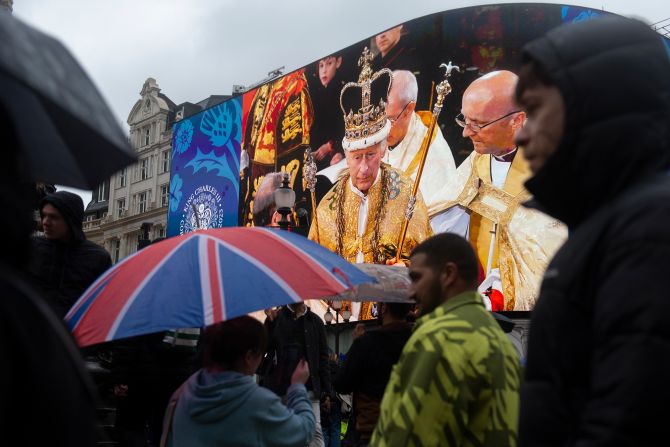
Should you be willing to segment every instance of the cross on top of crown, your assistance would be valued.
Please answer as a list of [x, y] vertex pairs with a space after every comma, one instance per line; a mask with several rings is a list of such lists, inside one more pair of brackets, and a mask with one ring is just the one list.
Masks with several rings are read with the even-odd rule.
[[367, 47], [365, 47], [358, 61], [358, 66], [361, 67], [366, 64], [368, 64], [373, 60], [373, 56], [372, 54]]
[[371, 70], [370, 64], [373, 59], [373, 55], [372, 54], [367, 47], [365, 47], [358, 61], [358, 66], [362, 68], [361, 72], [359, 76], [358, 83], [363, 82], [371, 77], [372, 73], [372, 68]]

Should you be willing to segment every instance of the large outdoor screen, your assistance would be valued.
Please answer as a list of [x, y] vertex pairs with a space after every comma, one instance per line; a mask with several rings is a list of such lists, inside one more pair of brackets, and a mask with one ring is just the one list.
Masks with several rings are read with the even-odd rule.
[[[252, 226], [260, 206], [267, 206], [267, 197], [258, 198], [259, 188], [269, 173], [285, 172], [296, 195], [293, 230], [307, 234], [313, 215], [312, 198], [303, 179], [306, 148], [312, 148], [319, 173], [343, 159], [342, 139], [344, 132], [343, 116], [340, 107], [340, 91], [345, 83], [357, 80], [360, 70], [358, 63], [365, 48], [372, 52], [372, 69], [406, 70], [414, 74], [418, 85], [416, 112], [430, 111], [435, 101], [434, 86], [445, 78], [441, 64], [450, 62], [460, 68], [448, 78], [453, 90], [446, 98], [436, 126], [447, 144], [457, 168], [473, 152], [473, 144], [454, 119], [461, 113], [462, 94], [474, 79], [496, 70], [518, 71], [520, 64], [520, 53], [524, 44], [563, 23], [590, 19], [605, 12], [581, 7], [543, 4], [506, 4], [471, 7], [446, 11], [411, 20], [356, 43], [316, 61], [199, 114], [177, 122], [173, 129], [173, 158], [168, 226], [168, 237], [196, 229], [236, 225]], [[523, 289], [525, 283], [517, 281], [515, 289], [506, 284], [505, 266], [500, 263], [502, 284], [491, 283], [506, 295], [497, 310], [532, 310], [535, 291]], [[330, 176], [318, 175], [315, 196], [317, 204], [326, 196], [336, 178], [331, 171]], [[425, 190], [421, 189], [429, 212], [433, 203], [439, 203], [438, 183], [432, 191]], [[487, 276], [493, 267], [482, 261], [483, 277]]]

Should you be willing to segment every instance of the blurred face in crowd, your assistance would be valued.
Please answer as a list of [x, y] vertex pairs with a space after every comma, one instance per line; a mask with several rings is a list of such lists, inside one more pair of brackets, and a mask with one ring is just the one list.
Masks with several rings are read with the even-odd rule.
[[528, 160], [530, 169], [534, 173], [538, 171], [555, 151], [563, 136], [565, 124], [565, 105], [559, 89], [555, 86], [542, 83], [529, 71], [522, 71], [522, 76], [529, 76], [528, 82], [524, 82], [525, 87], [523, 91], [518, 92], [518, 99], [520, 107], [526, 112], [526, 123], [516, 134], [515, 138], [516, 144], [524, 147], [524, 156]]
[[400, 41], [403, 26], [401, 25], [376, 35], [375, 40], [377, 46], [381, 52], [382, 56], [386, 56], [387, 53]]
[[445, 301], [445, 296], [442, 288], [440, 272], [427, 262], [427, 255], [424, 253], [418, 253], [410, 257], [409, 274], [411, 281], [409, 297], [417, 302], [420, 308], [421, 315], [425, 315], [433, 311]]
[[472, 141], [474, 149], [477, 153], [501, 156], [511, 152], [516, 146], [514, 136], [516, 132], [523, 124], [525, 117], [525, 113], [520, 111], [514, 100], [514, 93], [517, 80], [517, 76], [509, 71], [500, 71], [490, 73], [474, 81], [466, 90], [462, 98], [462, 104], [460, 120], [461, 125], [465, 124], [462, 135]]
[[321, 82], [324, 87], [326, 87], [334, 77], [342, 62], [342, 57], [332, 57], [332, 56], [319, 60], [319, 77]]
[[70, 230], [66, 221], [58, 209], [47, 202], [41, 210], [41, 221], [45, 237], [50, 240], [61, 240], [66, 241], [71, 238]]
[[346, 156], [347, 165], [349, 170], [351, 180], [354, 186], [363, 193], [367, 194], [368, 190], [373, 184], [379, 172], [383, 153], [386, 147], [385, 140], [367, 148], [358, 150], [351, 150], [347, 151]]

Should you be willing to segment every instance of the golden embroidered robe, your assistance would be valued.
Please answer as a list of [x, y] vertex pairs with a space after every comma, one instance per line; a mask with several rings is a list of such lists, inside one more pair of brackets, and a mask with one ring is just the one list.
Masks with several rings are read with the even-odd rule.
[[504, 306], [505, 311], [525, 311], [532, 310], [539, 291], [540, 283], [548, 262], [567, 238], [567, 228], [560, 222], [536, 210], [523, 207], [522, 203], [531, 198], [523, 184], [531, 174], [520, 147], [509, 169], [502, 190], [491, 183], [491, 156], [474, 152], [458, 167], [455, 180], [445, 184], [442, 193], [447, 199], [431, 207], [431, 215], [441, 213], [457, 205], [465, 207], [470, 215], [469, 236], [483, 266], [487, 267], [493, 224], [497, 223], [492, 264], [492, 268], [499, 268], [505, 301]]
[[[340, 178], [333, 188], [326, 194], [317, 207], [318, 230], [316, 221], [312, 222], [309, 234], [309, 239], [317, 242], [334, 252], [338, 253], [338, 242], [342, 237], [342, 256], [350, 262], [355, 262], [359, 249], [363, 254], [364, 263], [382, 263], [387, 259], [375, 258], [375, 253], [384, 254], [383, 247], [389, 244], [396, 246], [403, 224], [405, 212], [411, 195], [412, 181], [397, 170], [386, 164], [382, 163], [379, 174], [381, 178], [370, 187], [367, 194], [368, 208], [366, 225], [362, 236], [358, 237], [358, 226], [359, 212], [363, 199], [352, 190], [348, 172]], [[418, 194], [412, 217], [409, 224], [402, 252], [404, 257], [408, 257], [413, 248], [432, 234], [426, 207], [420, 194]], [[336, 224], [341, 201], [342, 204], [344, 232], [341, 236]], [[364, 304], [361, 309], [359, 319], [369, 319], [369, 307]], [[380, 215], [378, 209], [385, 195], [386, 203]], [[378, 223], [378, 239], [375, 247], [375, 229]], [[382, 170], [387, 172], [387, 181], [383, 180]], [[344, 190], [343, 196], [338, 192]]]

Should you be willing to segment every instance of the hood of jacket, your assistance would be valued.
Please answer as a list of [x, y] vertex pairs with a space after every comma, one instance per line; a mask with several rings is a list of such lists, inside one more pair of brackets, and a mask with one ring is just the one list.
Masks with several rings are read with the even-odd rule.
[[230, 371], [212, 373], [202, 369], [188, 379], [187, 391], [190, 395], [188, 412], [192, 419], [201, 423], [210, 423], [222, 420], [238, 410], [250, 397], [257, 387], [252, 376]]
[[556, 150], [537, 173], [525, 183], [543, 211], [575, 228], [595, 211], [616, 198], [629, 187], [667, 170], [670, 165], [670, 59], [662, 37], [643, 22], [616, 16], [609, 16], [589, 21], [561, 26], [525, 46], [523, 50], [524, 62], [533, 61], [546, 72], [561, 92], [565, 106], [565, 127], [563, 137]]
[[59, 210], [69, 227], [74, 241], [80, 242], [86, 239], [83, 230], [84, 206], [83, 201], [79, 195], [66, 191], [59, 191], [48, 195], [40, 202], [40, 211], [46, 204], [50, 204]]

